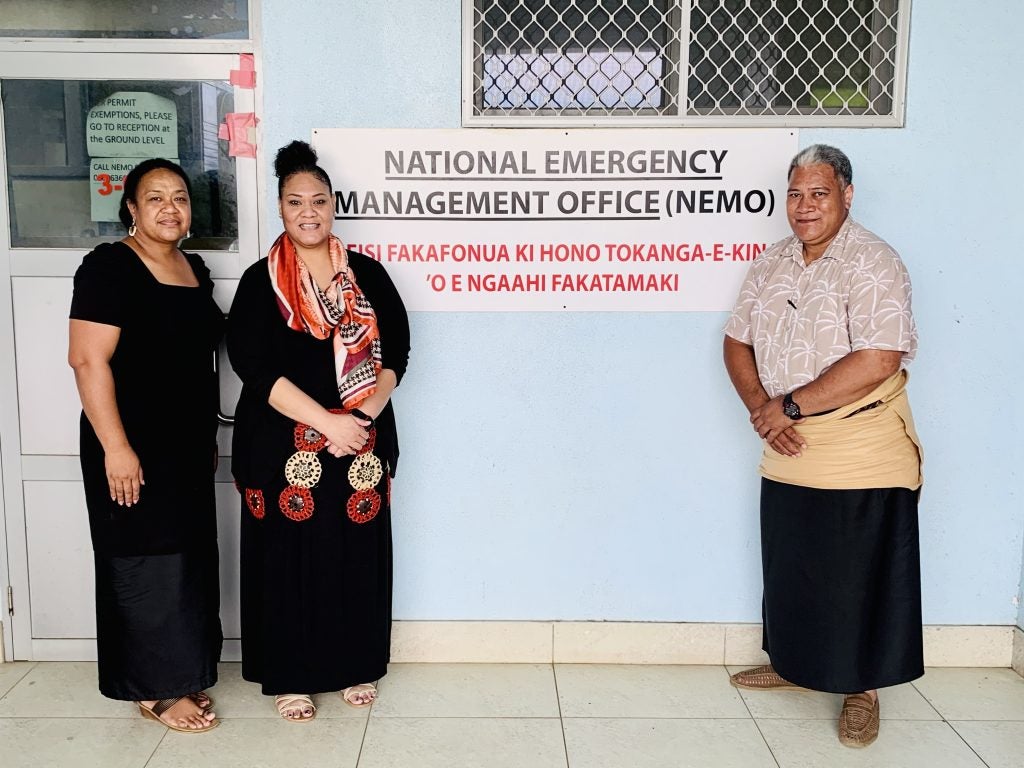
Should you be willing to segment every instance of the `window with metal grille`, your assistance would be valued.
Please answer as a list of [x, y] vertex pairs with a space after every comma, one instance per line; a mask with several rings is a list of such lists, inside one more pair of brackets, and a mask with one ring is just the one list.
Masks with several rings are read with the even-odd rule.
[[910, 0], [464, 0], [464, 121], [466, 125], [605, 124], [652, 125], [902, 125]]

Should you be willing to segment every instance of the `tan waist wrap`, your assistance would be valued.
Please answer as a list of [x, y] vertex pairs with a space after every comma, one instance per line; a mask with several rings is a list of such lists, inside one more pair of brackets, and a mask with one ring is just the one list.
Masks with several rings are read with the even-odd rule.
[[[824, 489], [857, 489], [903, 487], [916, 491], [922, 484], [923, 452], [915, 428], [905, 387], [908, 376], [902, 369], [860, 400], [823, 415], [807, 417], [794, 427], [807, 443], [800, 457], [790, 457], [777, 453], [765, 442], [760, 471], [763, 477], [787, 484]], [[860, 408], [880, 401], [877, 407], [856, 413]]]

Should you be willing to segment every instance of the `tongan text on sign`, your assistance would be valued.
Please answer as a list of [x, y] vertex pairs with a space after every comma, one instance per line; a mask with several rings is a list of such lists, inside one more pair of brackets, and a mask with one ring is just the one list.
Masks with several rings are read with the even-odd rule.
[[786, 169], [797, 148], [796, 132], [788, 129], [744, 130], [657, 129], [513, 130], [402, 130], [314, 129], [313, 142], [335, 186], [335, 233], [350, 247], [385, 263], [410, 311], [715, 311], [730, 309], [750, 261], [770, 244], [789, 233], [785, 212]]

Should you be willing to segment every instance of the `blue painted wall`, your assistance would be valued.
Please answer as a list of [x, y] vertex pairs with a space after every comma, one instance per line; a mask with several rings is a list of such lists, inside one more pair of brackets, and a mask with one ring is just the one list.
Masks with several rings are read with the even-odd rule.
[[[396, 618], [409, 619], [583, 619], [693, 621], [759, 621], [760, 588], [756, 466], [759, 447], [720, 363], [722, 313], [650, 314], [414, 314], [411, 318], [414, 342], [410, 373], [395, 397], [404, 454], [395, 488]], [[903, 129], [803, 130], [800, 144], [828, 141], [846, 149], [855, 163], [855, 216], [891, 242], [903, 255], [913, 277], [922, 348], [912, 368], [911, 398], [927, 453], [921, 517], [925, 622], [941, 624], [1011, 624], [1021, 619], [1014, 602], [1022, 575], [1021, 412], [1016, 395], [1024, 371], [1014, 330], [1023, 286], [1013, 200], [1022, 175], [1020, 87], [998, 74], [1017, 58], [1016, 33], [1024, 24], [1019, 0], [993, 0], [965, 23], [962, 3], [952, 0], [918, 0], [912, 18], [907, 124]], [[459, 127], [461, 3], [456, 0], [350, 0], [335, 5], [298, 0], [262, 0], [264, 128], [268, 170], [273, 149], [318, 127]], [[269, 192], [271, 233], [279, 231]]]
[[1024, 630], [1024, 556], [1022, 556], [1022, 563], [1021, 578], [1018, 593], [1018, 605], [1017, 626]]

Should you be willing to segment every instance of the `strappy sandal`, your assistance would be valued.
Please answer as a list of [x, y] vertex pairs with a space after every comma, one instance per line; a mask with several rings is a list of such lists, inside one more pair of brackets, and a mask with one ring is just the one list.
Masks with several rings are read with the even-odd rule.
[[187, 733], [200, 733], [212, 730], [220, 724], [220, 721], [215, 718], [206, 722], [209, 724], [201, 728], [197, 728], [181, 727], [163, 720], [160, 716], [176, 704], [183, 698], [190, 698], [188, 697], [179, 697], [175, 698], [158, 700], [152, 708], [146, 706], [140, 702], [138, 702], [140, 713], [144, 718], [154, 720], [176, 732]]
[[[376, 687], [372, 684], [359, 684], [341, 690], [341, 695], [344, 701], [350, 706], [357, 708], [363, 708], [371, 705], [375, 700], [377, 693]], [[359, 701], [355, 698], [362, 693], [370, 693], [369, 701]]]
[[[298, 694], [284, 694], [275, 696], [275, 704], [280, 715], [284, 719], [290, 722], [307, 722], [313, 720], [316, 715], [316, 708], [312, 700], [308, 695]], [[288, 710], [297, 711], [300, 713], [300, 717], [292, 717], [287, 714]], [[307, 715], [303, 714], [306, 709], [310, 710], [310, 714]]]

